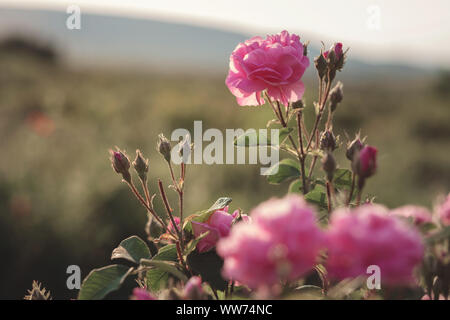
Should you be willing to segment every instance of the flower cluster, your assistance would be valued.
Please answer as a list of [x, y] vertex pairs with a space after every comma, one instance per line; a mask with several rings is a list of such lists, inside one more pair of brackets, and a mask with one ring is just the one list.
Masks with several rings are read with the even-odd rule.
[[334, 277], [340, 279], [365, 275], [369, 266], [376, 265], [381, 269], [381, 277], [382, 283], [391, 284], [403, 284], [412, 282], [414, 269], [422, 260], [424, 250], [419, 232], [394, 216], [389, 214], [389, 210], [382, 206], [368, 204], [352, 210], [346, 209], [337, 210], [332, 214], [329, 229], [327, 233], [327, 246], [328, 250], [327, 271]]
[[324, 243], [324, 237], [316, 223], [316, 217], [314, 209], [305, 202], [300, 196], [290, 195], [283, 199], [272, 199], [261, 204], [251, 212], [252, 223], [241, 222], [234, 226], [229, 237], [225, 238], [218, 243], [217, 252], [225, 259], [223, 272], [226, 277], [243, 283], [252, 288], [270, 287], [278, 282], [280, 278], [287, 280], [294, 280], [312, 269], [316, 263], [318, 254]]

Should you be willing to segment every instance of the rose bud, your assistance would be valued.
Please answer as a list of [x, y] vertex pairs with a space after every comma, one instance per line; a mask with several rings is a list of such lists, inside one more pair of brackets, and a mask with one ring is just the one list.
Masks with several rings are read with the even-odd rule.
[[320, 149], [325, 151], [330, 152], [334, 151], [336, 148], [336, 140], [334, 134], [329, 130], [325, 131], [321, 134], [319, 145]]
[[149, 160], [144, 158], [140, 150], [136, 150], [136, 157], [134, 161], [133, 162], [133, 166], [135, 169], [139, 177], [143, 182], [147, 181], [147, 175], [149, 167]]
[[171, 148], [170, 143], [166, 137], [162, 134], [162, 133], [158, 135], [158, 139], [157, 148], [158, 152], [164, 157], [167, 162], [170, 162], [171, 160]]
[[328, 152], [322, 159], [322, 166], [323, 170], [327, 173], [327, 179], [328, 181], [332, 181], [336, 167], [336, 162], [332, 154]]
[[302, 100], [299, 100], [293, 103], [292, 104], [292, 109], [300, 109], [304, 108], [304, 104]]
[[353, 170], [359, 177], [364, 179], [371, 176], [375, 173], [376, 169], [376, 159], [377, 149], [371, 146], [364, 146], [354, 158], [352, 164]]
[[184, 299], [191, 300], [200, 300], [205, 297], [204, 292], [202, 286], [202, 282], [201, 278], [197, 276], [192, 276], [188, 281], [185, 286], [183, 291], [183, 295]]
[[314, 59], [314, 63], [316, 68], [318, 72], [319, 78], [321, 79], [325, 76], [327, 68], [327, 63], [325, 55], [325, 53], [322, 53]]
[[347, 144], [346, 157], [351, 161], [353, 161], [354, 155], [360, 151], [364, 146], [360, 139], [359, 134], [358, 134], [354, 140]]
[[131, 300], [157, 300], [157, 298], [155, 297], [148, 291], [144, 288], [138, 288], [140, 287], [133, 289], [133, 294], [131, 298]]
[[112, 166], [115, 172], [122, 175], [123, 179], [128, 182], [131, 182], [131, 176], [129, 172], [130, 164], [130, 162], [126, 154], [116, 147], [117, 151], [110, 150], [111, 158], [110, 158]]
[[330, 108], [331, 112], [334, 112], [336, 110], [337, 106], [343, 99], [343, 86], [342, 82], [339, 81], [335, 86], [330, 92], [329, 94], [330, 104]]

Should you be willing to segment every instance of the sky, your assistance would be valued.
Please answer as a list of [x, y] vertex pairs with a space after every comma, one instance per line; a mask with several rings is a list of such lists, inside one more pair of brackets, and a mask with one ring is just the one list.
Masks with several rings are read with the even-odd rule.
[[450, 67], [450, 0], [347, 0], [343, 1], [329, 0], [266, 0], [71, 0], [0, 0], [0, 5], [11, 5], [16, 7], [56, 9], [65, 10], [70, 5], [79, 5], [82, 12], [91, 12], [153, 19], [211, 27], [249, 34], [265, 35], [267, 33], [276, 33], [284, 29], [312, 38], [316, 41], [322, 40], [329, 44], [338, 40], [351, 48], [353, 54], [363, 59], [376, 62], [383, 61], [401, 62], [426, 66], [439, 66]]

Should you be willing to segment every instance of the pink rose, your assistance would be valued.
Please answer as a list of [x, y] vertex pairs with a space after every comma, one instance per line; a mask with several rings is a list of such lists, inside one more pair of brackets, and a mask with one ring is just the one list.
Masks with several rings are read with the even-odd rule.
[[197, 300], [201, 298], [203, 294], [202, 281], [201, 277], [196, 276], [192, 276], [185, 285], [183, 292], [184, 299], [186, 299]]
[[226, 80], [226, 84], [231, 92], [236, 96], [239, 105], [260, 105], [264, 104], [264, 100], [262, 96], [262, 91], [267, 90], [267, 94], [274, 100], [280, 101], [284, 105], [301, 99], [304, 92], [304, 85], [301, 79], [306, 69], [309, 65], [309, 59], [303, 55], [304, 47], [300, 41], [300, 37], [294, 34], [290, 34], [286, 31], [282, 31], [280, 34], [269, 36], [264, 40], [260, 37], [256, 37], [239, 44], [232, 53], [230, 57], [230, 69]]
[[425, 208], [417, 206], [409, 205], [401, 207], [400, 207], [391, 211], [390, 214], [401, 217], [412, 219], [413, 223], [416, 225], [421, 225], [425, 223], [431, 222], [431, 213]]
[[444, 202], [439, 206], [438, 211], [441, 222], [445, 225], [450, 225], [450, 193], [446, 198]]
[[391, 215], [385, 207], [367, 204], [353, 210], [341, 209], [332, 213], [329, 229], [327, 233], [328, 251], [327, 269], [332, 277], [340, 279], [367, 275], [367, 268], [371, 265], [379, 265], [381, 272], [381, 282], [389, 284], [407, 284], [413, 280], [413, 270], [422, 261], [424, 250], [421, 237], [417, 230], [411, 227], [403, 221]]
[[269, 287], [277, 283], [281, 279], [294, 280], [312, 269], [315, 265], [317, 256], [324, 243], [324, 238], [316, 223], [314, 210], [300, 196], [291, 195], [281, 199], [273, 199], [262, 203], [252, 211], [253, 222], [248, 223], [240, 222], [233, 227], [230, 236], [220, 241], [217, 248], [218, 254], [224, 258], [224, 267], [223, 272], [225, 277], [236, 280], [253, 288]]
[[360, 151], [353, 164], [353, 168], [356, 174], [363, 178], [366, 178], [371, 176], [375, 173], [377, 165], [376, 162], [377, 148], [370, 146], [364, 146]]
[[192, 221], [192, 225], [194, 236], [197, 237], [206, 232], [209, 232], [205, 237], [201, 239], [197, 245], [197, 249], [198, 249], [200, 253], [208, 251], [213, 248], [221, 237], [226, 237], [229, 233], [234, 219], [238, 213], [237, 209], [232, 215], [228, 213], [228, 206], [221, 210], [216, 210], [210, 217], [207, 221], [203, 223]]
[[157, 300], [156, 297], [155, 297], [148, 292], [145, 288], [141, 288], [139, 287], [133, 289], [133, 294], [131, 299], [136, 300]]

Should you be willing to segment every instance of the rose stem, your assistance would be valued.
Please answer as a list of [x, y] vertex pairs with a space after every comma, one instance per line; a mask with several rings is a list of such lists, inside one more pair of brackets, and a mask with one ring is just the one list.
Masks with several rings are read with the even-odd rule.
[[177, 225], [174, 220], [172, 213], [172, 210], [167, 199], [163, 186], [162, 182], [159, 178], [158, 180], [158, 185], [161, 197], [165, 206], [167, 213], [175, 230], [178, 235], [179, 239], [180, 237], [180, 233]]

